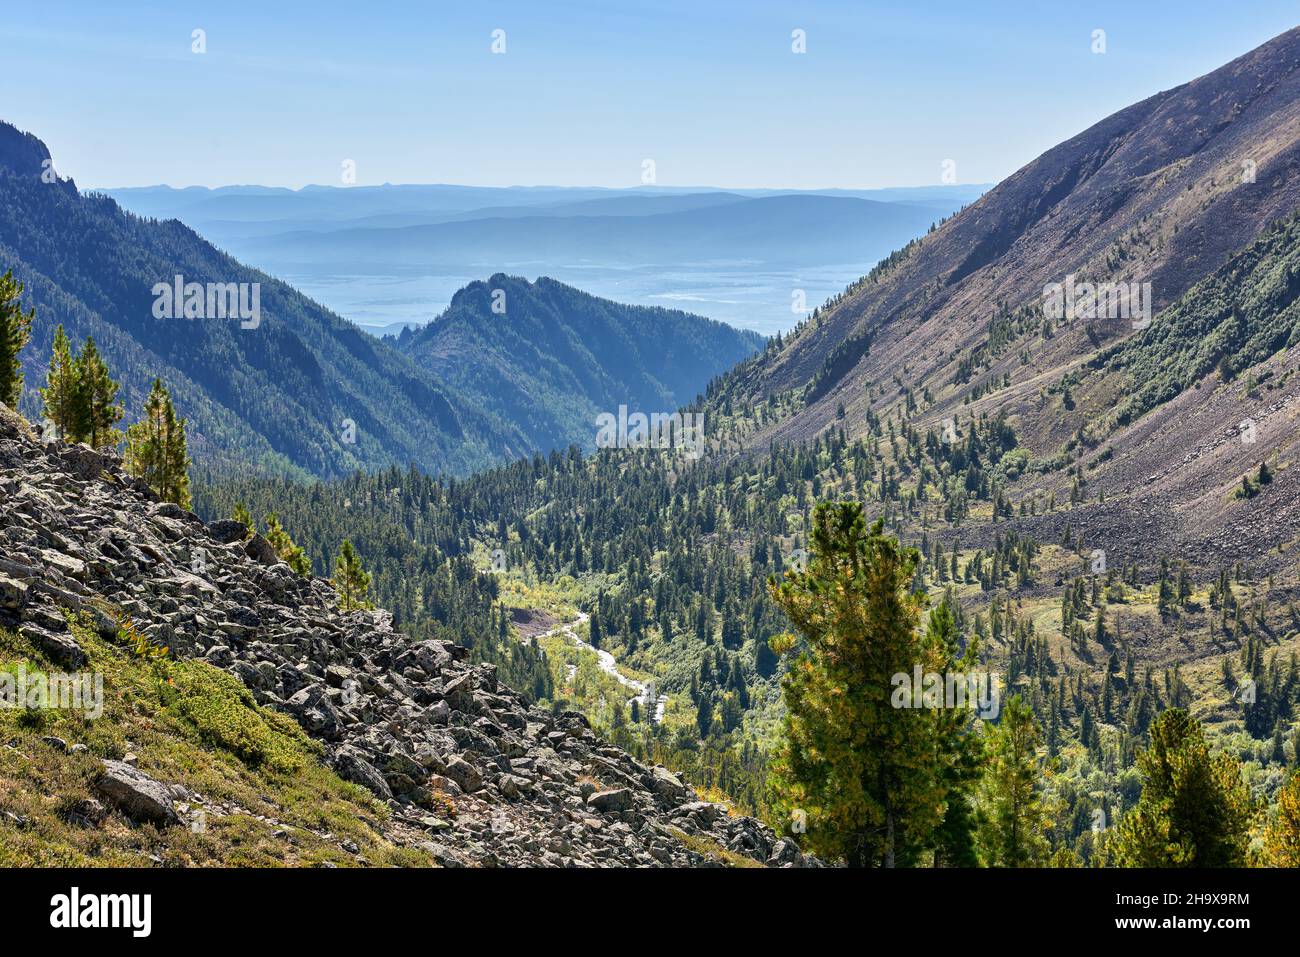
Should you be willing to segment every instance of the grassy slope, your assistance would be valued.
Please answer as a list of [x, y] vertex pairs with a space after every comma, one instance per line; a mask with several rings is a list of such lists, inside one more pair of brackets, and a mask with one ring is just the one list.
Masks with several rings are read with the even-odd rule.
[[[75, 625], [76, 638], [90, 658], [85, 670], [103, 673], [104, 709], [96, 720], [74, 711], [0, 709], [0, 860], [0, 866], [204, 866], [427, 865], [426, 856], [390, 844], [379, 831], [388, 811], [364, 790], [341, 779], [319, 762], [319, 750], [291, 719], [256, 706], [242, 683], [227, 673], [197, 661], [146, 661], [130, 648], [103, 641], [91, 629]], [[104, 758], [120, 759], [133, 752], [141, 770], [163, 783], [183, 785], [198, 796], [184, 812], [190, 823], [165, 829], [133, 824], [113, 809], [97, 828], [74, 822], [76, 805], [94, 797], [93, 782]], [[56, 670], [23, 637], [0, 629], [0, 669]], [[49, 735], [89, 748], [81, 753], [66, 752], [42, 740]]]

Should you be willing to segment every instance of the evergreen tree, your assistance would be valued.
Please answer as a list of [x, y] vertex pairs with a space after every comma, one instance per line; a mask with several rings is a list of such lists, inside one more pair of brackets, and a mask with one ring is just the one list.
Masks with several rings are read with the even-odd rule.
[[342, 543], [336, 562], [336, 573], [332, 583], [339, 596], [339, 608], [346, 612], [359, 609], [368, 609], [372, 607], [367, 597], [372, 577], [363, 568], [360, 558], [350, 540], [345, 539]]
[[1138, 755], [1137, 762], [1144, 779], [1138, 804], [1119, 821], [1115, 850], [1116, 864], [1134, 867], [1239, 867], [1244, 861], [1252, 805], [1236, 758], [1226, 752], [1212, 758], [1198, 722], [1180, 708], [1163, 712], [1151, 726], [1149, 747]]
[[89, 336], [75, 364], [76, 390], [73, 417], [75, 424], [75, 440], [88, 442], [96, 450], [106, 445], [116, 446], [121, 439], [121, 434], [115, 427], [124, 415], [124, 409], [117, 399], [120, 384], [112, 379], [93, 339]]
[[772, 649], [768, 640], [765, 636], [759, 635], [755, 637], [754, 650], [754, 665], [756, 674], [763, 678], [770, 678], [775, 674], [779, 663], [779, 659]]
[[0, 277], [0, 402], [16, 409], [21, 395], [24, 381], [19, 355], [30, 339], [30, 329], [34, 316], [34, 308], [27, 313], [23, 312], [19, 299], [23, 291], [23, 284], [15, 280], [10, 270]]
[[298, 574], [305, 577], [310, 576], [312, 572], [312, 566], [303, 549], [295, 544], [288, 532], [282, 527], [276, 514], [272, 512], [266, 515], [265, 522], [267, 528], [266, 539], [275, 550], [278, 556]]
[[696, 703], [697, 707], [696, 722], [698, 734], [702, 740], [709, 736], [713, 722], [713, 706], [712, 697], [708, 689], [701, 689]]
[[[944, 816], [934, 834], [934, 862], [936, 866], [973, 867], [979, 865], [976, 850], [976, 820], [973, 803], [973, 788], [979, 778], [984, 758], [980, 739], [973, 731], [974, 717], [971, 708], [945, 708], [939, 713], [935, 755], [946, 792]], [[947, 596], [930, 614], [927, 625], [928, 642], [942, 650], [950, 669], [962, 674], [971, 674], [979, 663], [978, 640], [973, 638], [962, 656], [958, 656], [958, 632]]]
[[244, 503], [241, 501], [236, 503], [232, 511], [232, 519], [244, 525], [248, 530], [247, 537], [251, 537], [256, 530], [255, 524], [251, 514]]
[[1030, 867], [1040, 865], [1047, 856], [1048, 848], [1045, 836], [1047, 818], [1041, 802], [1038, 758], [1039, 732], [1032, 709], [1016, 694], [1005, 702], [998, 724], [990, 730], [988, 746], [990, 761], [988, 772], [982, 784], [984, 817], [981, 826], [981, 844], [985, 861], [989, 866], [1012, 867]]
[[47, 374], [47, 385], [40, 392], [44, 405], [43, 416], [54, 428], [58, 441], [73, 440], [79, 427], [77, 410], [79, 398], [78, 368], [73, 356], [70, 343], [61, 324], [56, 327], [50, 364]]
[[156, 378], [145, 404], [143, 418], [128, 429], [124, 465], [129, 473], [144, 480], [162, 499], [187, 508], [191, 507], [188, 472], [189, 460], [186, 447], [185, 420], [176, 417], [170, 394], [160, 380]]
[[[788, 813], [802, 811], [807, 824], [807, 843], [826, 858], [842, 858], [852, 867], [910, 864], [921, 848], [930, 844], [943, 812], [946, 783], [936, 762], [940, 728], [935, 709], [893, 705], [896, 675], [910, 676], [918, 663], [924, 672], [944, 670], [943, 650], [918, 628], [923, 598], [909, 590], [920, 555], [884, 534], [881, 520], [868, 530], [858, 503], [824, 502], [815, 507], [812, 557], [804, 571], [787, 573], [782, 583], [771, 582], [771, 594], [804, 638], [809, 650], [795, 661], [781, 683], [787, 708], [772, 775], [778, 806]], [[779, 642], [781, 651], [792, 649], [795, 637], [787, 635]]]
[[1271, 867], [1300, 868], [1300, 773], [1293, 773], [1277, 794], [1276, 814], [1265, 829], [1263, 854], [1265, 862]]

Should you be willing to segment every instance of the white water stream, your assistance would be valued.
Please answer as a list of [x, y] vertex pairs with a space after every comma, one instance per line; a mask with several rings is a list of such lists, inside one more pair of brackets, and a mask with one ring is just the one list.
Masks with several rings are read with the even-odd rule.
[[[619, 672], [616, 659], [610, 652], [593, 646], [577, 634], [576, 628], [589, 620], [589, 614], [580, 612], [576, 619], [537, 636], [539, 638], [562, 634], [578, 646], [594, 653], [597, 657], [600, 670], [613, 677], [635, 693], [626, 701], [630, 708], [632, 701], [638, 701], [643, 710], [648, 709], [653, 691], [653, 683], [646, 683], [629, 678]], [[653, 722], [657, 724], [663, 721], [667, 698], [667, 694], [659, 694], [654, 699]], [[570, 681], [576, 672], [576, 668], [570, 672]]]

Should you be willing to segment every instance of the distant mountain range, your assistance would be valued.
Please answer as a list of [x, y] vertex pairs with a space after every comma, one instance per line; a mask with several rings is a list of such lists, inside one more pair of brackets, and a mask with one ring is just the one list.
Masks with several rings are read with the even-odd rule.
[[[76, 344], [92, 334], [120, 380], [130, 417], [137, 414], [152, 378], [160, 375], [173, 389], [180, 412], [190, 420], [191, 452], [200, 461], [327, 477], [394, 464], [462, 474], [488, 464], [576, 442], [594, 443], [594, 429], [577, 429], [595, 403], [610, 399], [676, 404], [691, 399], [708, 381], [757, 348], [757, 338], [686, 313], [629, 309], [547, 283], [547, 331], [531, 330], [527, 364], [519, 340], [506, 338], [499, 315], [481, 317], [489, 329], [476, 335], [463, 308], [454, 311], [421, 353], [369, 335], [280, 280], [243, 265], [179, 222], [137, 218], [107, 196], [81, 194], [71, 180], [45, 180], [49, 151], [37, 138], [0, 123], [0, 270], [11, 269], [26, 286], [25, 303], [37, 309], [32, 342], [23, 355], [27, 390], [21, 406], [35, 417], [55, 326], [62, 323]], [[176, 277], [197, 284], [258, 284], [260, 315], [256, 325], [229, 318], [157, 319], [155, 286], [173, 287]], [[587, 380], [553, 378], [557, 360], [544, 349], [562, 342], [566, 349], [584, 351]], [[503, 321], [525, 321], [541, 313], [529, 305], [529, 286], [511, 284], [513, 310]], [[674, 354], [654, 330], [662, 323], [674, 342], [691, 346], [670, 371], [663, 359]], [[457, 355], [457, 368], [443, 376], [432, 356], [439, 352]], [[526, 381], [531, 365], [552, 377], [533, 385]], [[544, 409], [518, 404], [522, 394], [544, 404]], [[565, 315], [566, 302], [580, 311]]]
[[772, 333], [790, 326], [799, 314], [791, 296], [816, 302], [887, 254], [982, 194], [984, 186], [938, 186], [901, 189], [798, 191], [647, 187], [623, 190], [546, 187], [493, 188], [414, 185], [342, 188], [313, 186], [298, 190], [235, 186], [216, 189], [155, 187], [108, 190], [124, 207], [143, 216], [179, 219], [232, 254], [284, 278], [361, 325], [383, 329], [427, 322], [468, 282], [492, 272], [549, 276], [609, 298], [645, 305], [687, 305], [733, 325]]

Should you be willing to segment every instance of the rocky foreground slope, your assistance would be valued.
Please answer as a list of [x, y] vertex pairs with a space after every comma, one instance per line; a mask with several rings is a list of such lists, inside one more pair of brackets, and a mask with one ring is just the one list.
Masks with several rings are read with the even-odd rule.
[[[744, 859], [786, 867], [816, 863], [755, 819], [728, 816], [719, 805], [704, 802], [663, 767], [648, 767], [596, 737], [581, 714], [533, 708], [497, 681], [491, 665], [470, 666], [460, 647], [437, 641], [413, 642], [396, 630], [386, 611], [341, 613], [328, 582], [300, 577], [279, 561], [267, 542], [230, 520], [207, 524], [175, 505], [163, 503], [123, 472], [117, 459], [82, 446], [40, 445], [20, 418], [0, 405], [0, 627], [12, 628], [71, 671], [86, 661], [63, 611], [86, 611], [107, 638], [119, 630], [114, 614], [128, 615], [141, 632], [182, 658], [199, 658], [238, 676], [259, 704], [290, 713], [315, 740], [338, 775], [369, 788], [393, 810], [384, 835], [396, 844], [419, 849], [443, 866], [692, 866]], [[127, 817], [174, 827], [173, 796], [184, 794], [185, 781], [158, 782], [124, 764], [106, 761], [99, 793]]]

